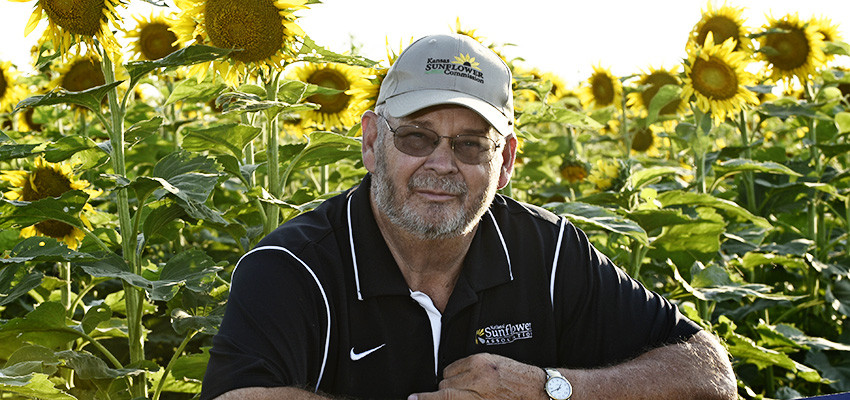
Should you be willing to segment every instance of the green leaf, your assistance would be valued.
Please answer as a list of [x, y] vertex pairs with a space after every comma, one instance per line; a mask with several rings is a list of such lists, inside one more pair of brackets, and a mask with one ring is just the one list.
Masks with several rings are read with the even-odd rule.
[[130, 268], [122, 258], [113, 252], [98, 259], [91, 261], [85, 261], [80, 263], [80, 267], [87, 273], [93, 277], [118, 278], [134, 286], [150, 290], [153, 286], [149, 280], [141, 276], [131, 272]]
[[333, 62], [366, 67], [375, 67], [378, 63], [360, 56], [339, 54], [329, 50], [317, 44], [309, 37], [304, 36], [301, 48], [297, 56], [299, 61], [306, 61], [316, 63], [322, 63]]
[[76, 227], [84, 226], [78, 216], [90, 196], [81, 190], [72, 190], [63, 194], [58, 198], [49, 197], [31, 202], [15, 201], [0, 199], [0, 229], [13, 227], [28, 226], [47, 220], [54, 220], [63, 222]]
[[787, 255], [782, 255], [770, 253], [748, 252], [742, 258], [742, 263], [743, 267], [750, 270], [765, 265], [780, 265], [806, 271], [808, 267], [806, 260], [799, 256]]
[[80, 336], [72, 328], [68, 327], [64, 308], [59, 302], [44, 302], [24, 316], [12, 319], [0, 326], [0, 340], [7, 335], [19, 335], [22, 339], [43, 345], [52, 348], [57, 348], [71, 342]]
[[725, 232], [725, 224], [715, 221], [698, 219], [700, 220], [693, 220], [686, 224], [679, 224], [666, 227], [663, 233], [656, 238], [653, 242], [653, 247], [664, 250], [668, 252], [686, 252], [704, 254], [713, 253], [719, 250], [720, 246], [720, 235]]
[[774, 327], [775, 330], [799, 345], [818, 350], [850, 351], [850, 345], [835, 342], [819, 337], [814, 337], [806, 335], [804, 332], [788, 324], [779, 324]]
[[182, 207], [173, 202], [168, 201], [165, 203], [160, 203], [148, 206], [153, 208], [150, 213], [144, 217], [144, 221], [142, 229], [145, 238], [149, 240], [159, 235], [166, 237], [165, 230], [169, 227], [177, 220], [184, 217], [186, 213]]
[[96, 143], [88, 137], [80, 136], [66, 136], [53, 143], [46, 146], [44, 158], [50, 162], [60, 162], [66, 160], [71, 157], [76, 153], [92, 149], [99, 149]]
[[66, 365], [73, 369], [80, 379], [88, 380], [101, 379], [113, 379], [138, 375], [146, 371], [142, 369], [129, 368], [115, 369], [111, 368], [101, 359], [87, 352], [67, 350], [55, 353], [58, 358], [66, 360]]
[[249, 112], [255, 112], [267, 110], [268, 116], [272, 117], [282, 112], [292, 113], [318, 109], [318, 105], [310, 103], [293, 104], [281, 101], [266, 100], [254, 94], [239, 92], [230, 92], [220, 95], [216, 100], [216, 105], [222, 107], [223, 112], [236, 112], [240, 113]]
[[163, 121], [163, 117], [158, 117], [158, 116], [150, 119], [138, 122], [133, 125], [125, 131], [125, 141], [128, 142], [130, 147], [135, 145], [154, 134], [157, 133]]
[[648, 209], [646, 210], [639, 210], [628, 213], [628, 217], [639, 224], [646, 232], [651, 232], [662, 227], [683, 224], [690, 224], [695, 221], [686, 216], [679, 210], [654, 210]]
[[4, 367], [4, 374], [11, 376], [16, 376], [27, 375], [33, 373], [44, 373], [50, 375], [57, 371], [60, 360], [55, 355], [53, 350], [39, 345], [24, 345], [16, 350], [9, 356]]
[[180, 335], [184, 335], [191, 331], [195, 331], [204, 332], [209, 334], [213, 334], [217, 333], [222, 320], [222, 315], [217, 315], [195, 316], [182, 309], [173, 309], [171, 315], [173, 329]]
[[80, 326], [86, 334], [90, 334], [101, 323], [110, 320], [112, 313], [111, 309], [105, 304], [102, 303], [89, 308], [86, 312], [81, 322]]
[[628, 187], [634, 190], [636, 190], [654, 182], [660, 178], [669, 175], [674, 175], [682, 171], [680, 168], [660, 166], [656, 166], [639, 170], [632, 172], [628, 179]]
[[306, 146], [302, 143], [294, 145], [289, 145], [281, 146], [280, 151], [280, 156], [281, 160], [287, 159], [291, 160], [287, 169], [291, 171], [303, 168], [322, 165], [328, 165], [344, 159], [356, 159], [360, 157], [361, 153], [360, 147], [361, 143], [358, 139], [326, 131], [314, 131], [308, 135], [308, 142]]
[[43, 95], [32, 96], [21, 101], [17, 104], [13, 112], [15, 113], [25, 108], [61, 104], [73, 104], [85, 107], [96, 112], [100, 110], [102, 100], [108, 91], [120, 85], [123, 81], [118, 81], [108, 84], [99, 86], [78, 92], [71, 92], [59, 87], [58, 87]]
[[0, 145], [0, 161], [7, 161], [15, 159], [26, 158], [39, 153], [43, 150], [45, 143], [40, 144], [8, 144]]
[[679, 98], [682, 90], [680, 86], [671, 84], [668, 84], [661, 87], [651, 99], [648, 109], [648, 115], [646, 119], [646, 126], [650, 125], [656, 121], [661, 110], [666, 106]]
[[232, 155], [238, 159], [243, 159], [243, 149], [263, 131], [259, 128], [242, 124], [228, 124], [199, 129], [186, 128], [183, 132], [184, 136], [182, 147], [188, 151], [199, 152], [207, 150], [214, 154], [227, 154]]
[[795, 102], [789, 102], [785, 103], [777, 102], [772, 103], [765, 103], [760, 106], [760, 110], [770, 116], [778, 117], [783, 120], [784, 120], [790, 117], [796, 117], [798, 116], [824, 120], [829, 118], [818, 113], [814, 106]]
[[53, 238], [45, 237], [30, 237], [20, 241], [12, 250], [9, 258], [0, 258], [0, 263], [46, 262], [80, 261], [85, 260], [92, 260], [96, 258], [94, 255], [70, 250], [67, 246]]
[[835, 118], [835, 124], [838, 130], [838, 134], [842, 134], [850, 132], [850, 112], [843, 111], [836, 114], [834, 118]]
[[648, 245], [649, 241], [646, 233], [640, 225], [617, 214], [605, 208], [585, 203], [577, 202], [571, 202], [569, 203], [560, 203], [547, 206], [551, 211], [561, 216], [564, 216], [576, 222], [586, 224], [606, 230], [628, 236], [644, 245]]
[[568, 109], [563, 106], [554, 106], [538, 102], [534, 102], [527, 105], [517, 120], [517, 126], [521, 127], [526, 125], [555, 122], [563, 125], [580, 129], [593, 130], [597, 130], [602, 128], [602, 124], [585, 114]]
[[720, 163], [719, 163], [713, 167], [718, 176], [723, 176], [732, 173], [747, 171], [751, 171], [774, 174], [792, 176], [802, 176], [802, 175], [781, 164], [773, 162], [758, 162], [746, 159], [731, 159]]
[[0, 307], [8, 304], [25, 295], [31, 290], [39, 286], [45, 276], [40, 271], [29, 272], [20, 265], [4, 267], [0, 272]]
[[178, 50], [160, 59], [152, 61], [132, 61], [124, 65], [131, 79], [131, 87], [143, 77], [149, 73], [159, 68], [170, 67], [187, 66], [215, 60], [225, 56], [234, 51], [230, 49], [224, 49], [202, 45], [191, 45]]
[[56, 388], [53, 382], [50, 382], [48, 374], [36, 373], [23, 376], [8, 376], [4, 370], [0, 370], [0, 392], [7, 393], [16, 394], [30, 398], [34, 398], [42, 400], [76, 400], [76, 398]]
[[227, 88], [227, 86], [219, 74], [209, 74], [200, 82], [196, 79], [184, 79], [178, 82], [166, 100], [165, 105], [173, 104], [182, 101], [188, 103], [205, 103], [219, 94]]
[[836, 364], [831, 364], [825, 352], [819, 351], [811, 351], [806, 353], [805, 361], [817, 369], [823, 377], [831, 381], [829, 385], [836, 390], [841, 391], [850, 391], [850, 362], [845, 358], [839, 359]]
[[159, 280], [152, 282], [151, 299], [159, 301], [167, 301], [173, 298], [181, 286], [197, 292], [203, 292], [209, 289], [209, 281], [214, 280], [214, 274], [221, 269], [207, 254], [200, 250], [190, 250], [176, 255], [169, 260], [161, 271]]
[[826, 157], [829, 158], [847, 154], [850, 150], [850, 144], [842, 143], [840, 144], [817, 144], [816, 147], [821, 150]]
[[723, 211], [736, 218], [749, 221], [760, 227], [768, 229], [772, 227], [770, 223], [765, 219], [754, 215], [744, 208], [731, 201], [715, 197], [708, 194], [704, 194], [676, 190], [660, 193], [657, 199], [664, 207], [673, 207], [688, 206], [697, 207], [701, 206], [710, 207]]
[[201, 353], [185, 355], [181, 357], [175, 362], [171, 373], [175, 379], [181, 380], [188, 379], [200, 381], [203, 380], [209, 359], [209, 347], [203, 347]]

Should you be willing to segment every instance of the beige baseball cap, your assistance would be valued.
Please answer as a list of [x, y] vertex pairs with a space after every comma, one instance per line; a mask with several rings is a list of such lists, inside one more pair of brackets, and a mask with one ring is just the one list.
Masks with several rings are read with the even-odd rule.
[[384, 104], [390, 116], [399, 118], [431, 106], [446, 104], [454, 104], [464, 106], [477, 112], [505, 137], [513, 132], [513, 97], [511, 87], [511, 71], [502, 59], [494, 52], [469, 36], [456, 34], [440, 34], [423, 37], [406, 48], [391, 67], [381, 85], [377, 105]]

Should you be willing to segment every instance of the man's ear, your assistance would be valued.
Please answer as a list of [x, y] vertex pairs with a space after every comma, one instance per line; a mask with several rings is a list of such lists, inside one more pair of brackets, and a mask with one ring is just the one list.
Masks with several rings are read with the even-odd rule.
[[372, 111], [366, 111], [361, 118], [362, 142], [361, 153], [364, 166], [369, 172], [374, 173], [376, 164], [375, 153], [375, 146], [378, 134], [377, 127], [378, 115]]
[[517, 145], [517, 139], [514, 133], [512, 134], [504, 140], [506, 140], [505, 144], [502, 149], [502, 163], [500, 166], [500, 173], [498, 187], [500, 189], [504, 188], [509, 182], [512, 175], [516, 155]]

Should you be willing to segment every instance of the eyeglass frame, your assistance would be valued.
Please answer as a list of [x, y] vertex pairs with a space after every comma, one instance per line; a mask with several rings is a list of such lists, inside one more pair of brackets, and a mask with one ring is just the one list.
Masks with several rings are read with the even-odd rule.
[[[404, 154], [414, 157], [426, 157], [432, 154], [439, 146], [441, 140], [444, 139], [448, 140], [451, 149], [454, 156], [463, 163], [469, 165], [480, 165], [491, 161], [497, 152], [504, 144], [495, 140], [488, 136], [463, 134], [454, 136], [439, 135], [433, 129], [421, 127], [416, 125], [400, 125], [394, 128], [389, 124], [389, 120], [383, 115], [379, 113], [374, 114], [383, 119], [388, 129], [393, 135], [393, 144], [396, 149]], [[399, 148], [395, 141], [398, 136], [397, 130], [403, 127], [410, 127], [434, 133], [437, 137], [436, 144], [429, 153], [421, 156], [408, 153]], [[477, 163], [469, 163], [460, 159], [455, 149], [455, 140], [462, 137], [468, 137], [485, 138], [492, 142], [494, 146], [490, 155], [487, 159]], [[504, 136], [499, 137], [504, 139]]]

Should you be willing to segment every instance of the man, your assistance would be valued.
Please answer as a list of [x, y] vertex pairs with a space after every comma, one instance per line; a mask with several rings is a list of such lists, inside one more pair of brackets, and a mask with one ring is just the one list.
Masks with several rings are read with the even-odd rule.
[[357, 187], [284, 224], [243, 257], [235, 269], [226, 313], [213, 347], [201, 398], [283, 399], [340, 396], [359, 398], [468, 399], [736, 399], [735, 379], [724, 348], [664, 299], [629, 278], [591, 245], [584, 234], [566, 220], [544, 210], [495, 194], [509, 182], [516, 153], [510, 70], [497, 55], [468, 36], [435, 34], [416, 41], [401, 54], [382, 84], [376, 111], [363, 114], [363, 163], [370, 173]]

